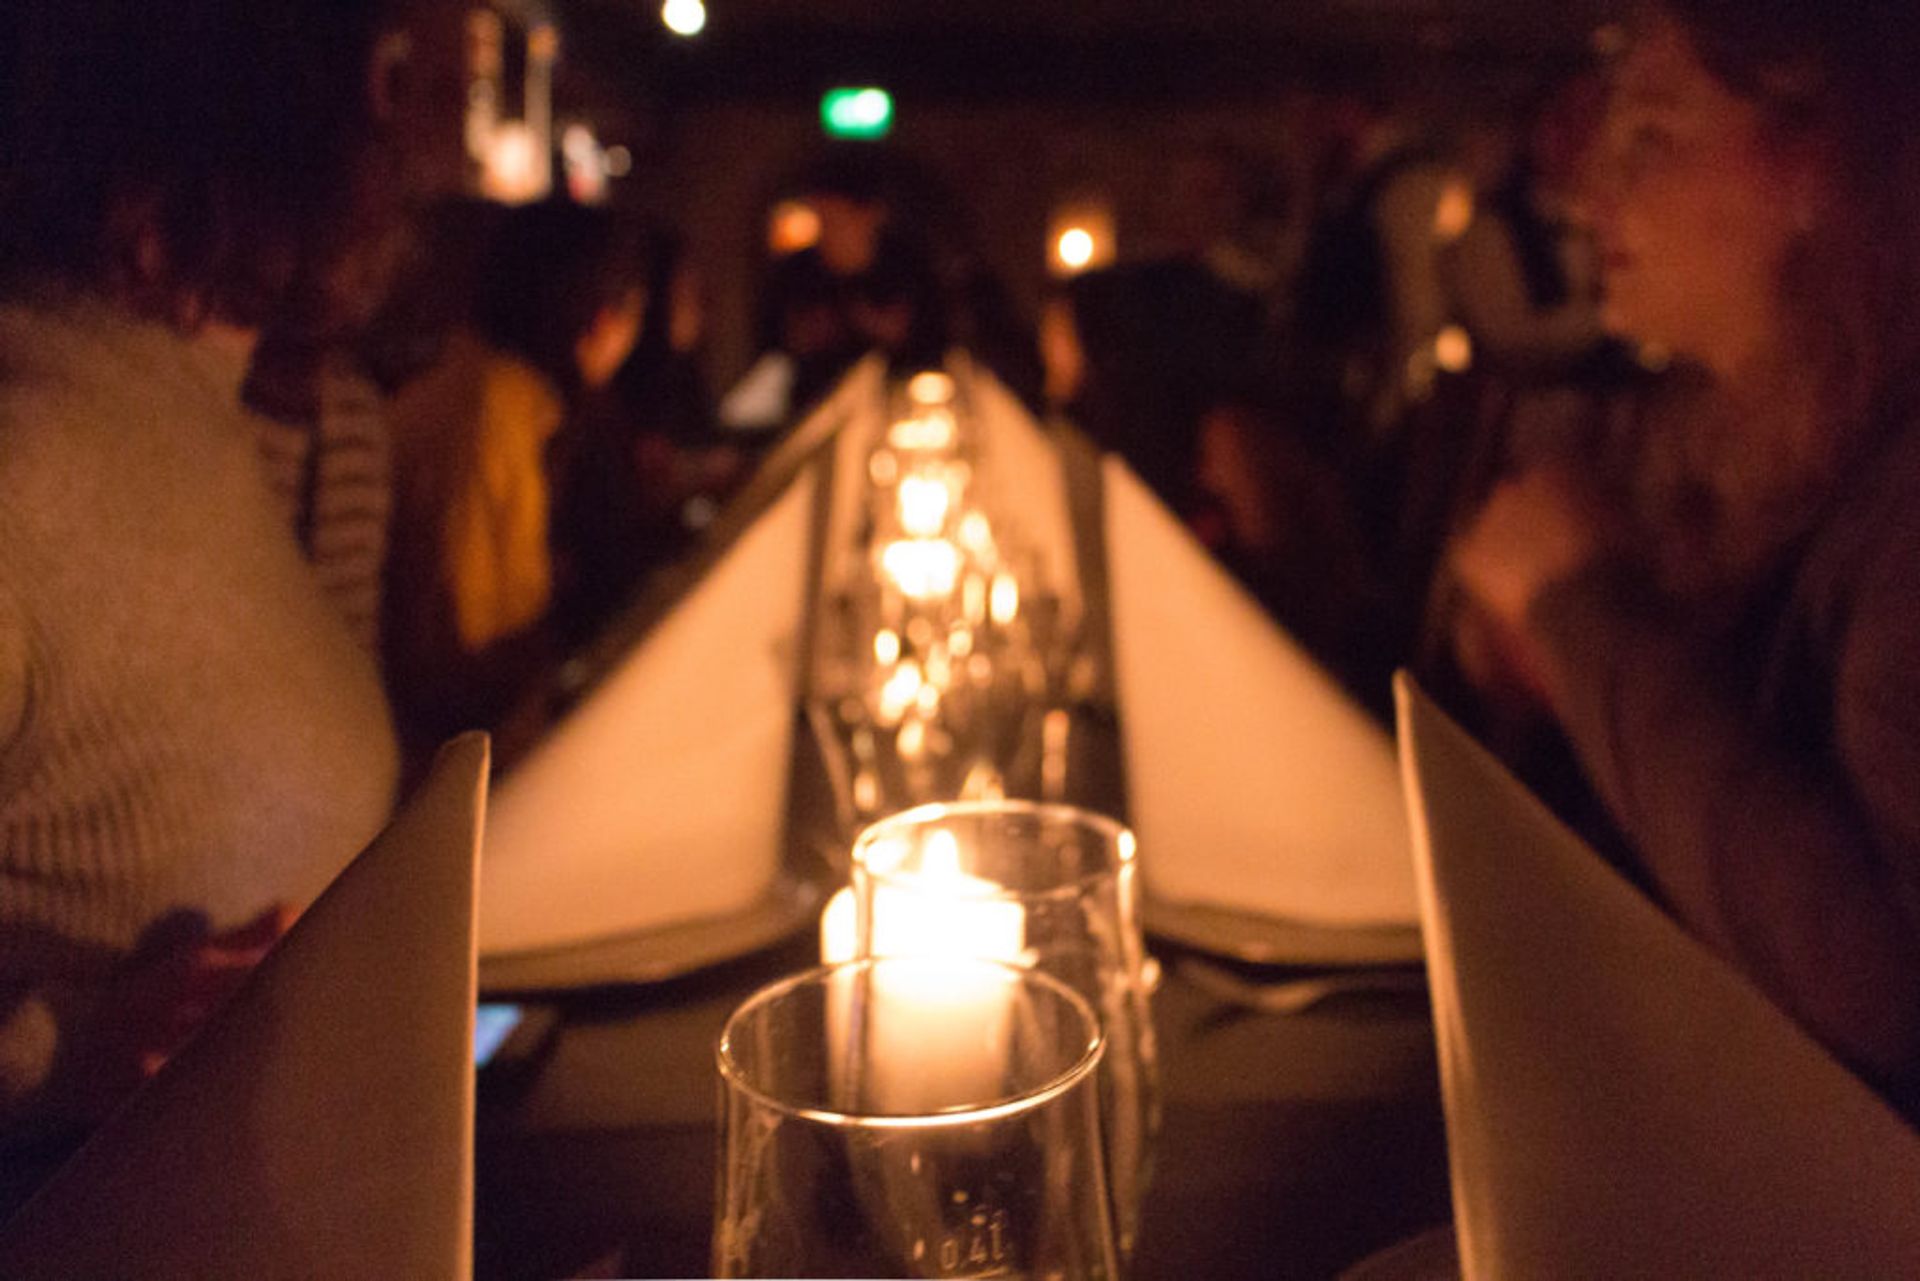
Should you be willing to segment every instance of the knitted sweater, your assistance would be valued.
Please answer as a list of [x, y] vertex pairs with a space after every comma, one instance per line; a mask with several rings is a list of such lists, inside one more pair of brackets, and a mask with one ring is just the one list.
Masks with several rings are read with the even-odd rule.
[[233, 928], [278, 900], [304, 906], [381, 826], [390, 808], [397, 760], [375, 668], [323, 597], [266, 485], [254, 422], [237, 407], [242, 362], [94, 302], [0, 305], [0, 1125], [57, 1107], [63, 1057], [86, 1039], [92, 999], [107, 974], [155, 929]]

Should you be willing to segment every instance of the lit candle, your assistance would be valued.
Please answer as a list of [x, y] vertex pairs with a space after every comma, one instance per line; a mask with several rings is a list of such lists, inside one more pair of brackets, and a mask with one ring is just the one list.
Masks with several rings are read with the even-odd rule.
[[[912, 1111], [938, 1101], [954, 1102], [990, 1096], [995, 1083], [982, 1078], [983, 1067], [1006, 1042], [1010, 1015], [1008, 984], [998, 975], [936, 965], [877, 975], [868, 997], [885, 1006], [885, 1016], [868, 1021], [871, 1043], [865, 1092], [869, 1103], [883, 1110]], [[1023, 960], [1025, 921], [1022, 906], [996, 898], [996, 884], [961, 871], [959, 846], [952, 832], [930, 833], [917, 870], [890, 876], [906, 852], [880, 844], [868, 849], [868, 863], [883, 877], [872, 886], [869, 956], [934, 961], [994, 960], [1016, 964]], [[859, 951], [857, 901], [850, 887], [833, 895], [821, 919], [821, 956], [827, 965], [852, 960]], [[835, 1036], [843, 1036], [853, 1027], [847, 1009], [830, 1011]]]
[[1019, 584], [1012, 574], [1003, 572], [994, 576], [990, 594], [990, 617], [995, 624], [1003, 627], [1011, 624], [1017, 615], [1019, 606]]
[[895, 448], [910, 451], [942, 451], [951, 448], [957, 436], [957, 425], [951, 411], [945, 408], [926, 408], [922, 414], [894, 423], [888, 432], [888, 443]]
[[881, 558], [882, 569], [905, 596], [916, 601], [928, 601], [951, 596], [959, 577], [960, 557], [958, 549], [951, 542], [930, 538], [896, 540], [884, 548]]
[[906, 533], [916, 538], [931, 538], [939, 534], [944, 526], [954, 495], [946, 481], [938, 476], [912, 475], [901, 480], [897, 493], [900, 524]]
[[[928, 835], [919, 869], [911, 873], [890, 874], [906, 854], [880, 843], [869, 849], [868, 861], [877, 877], [872, 891], [872, 956], [972, 957], [1016, 963], [1023, 959], [1025, 924], [1022, 906], [997, 898], [998, 885], [962, 871], [958, 842], [951, 832], [936, 831]], [[827, 963], [854, 958], [858, 948], [854, 893], [849, 887], [834, 895], [822, 917], [822, 960]]]

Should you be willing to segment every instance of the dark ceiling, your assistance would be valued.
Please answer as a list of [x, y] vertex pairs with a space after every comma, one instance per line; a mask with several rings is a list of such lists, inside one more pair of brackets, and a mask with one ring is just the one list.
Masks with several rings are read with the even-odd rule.
[[870, 80], [926, 96], [996, 100], [1034, 97], [1199, 99], [1255, 94], [1297, 78], [1414, 75], [1442, 65], [1456, 72], [1562, 58], [1586, 47], [1594, 30], [1619, 11], [1617, 0], [1215, 0], [1153, 4], [1148, 0], [958, 0], [952, 3], [875, 3], [871, 0], [708, 0], [708, 27], [694, 40], [675, 40], [660, 27], [657, 0], [555, 0], [574, 54], [625, 88], [675, 100], [727, 97], [807, 97], [829, 84]]

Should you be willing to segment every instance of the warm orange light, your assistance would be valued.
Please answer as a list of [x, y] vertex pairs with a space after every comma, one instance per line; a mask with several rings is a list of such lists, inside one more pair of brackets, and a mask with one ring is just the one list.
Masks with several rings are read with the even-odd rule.
[[1048, 244], [1049, 269], [1055, 276], [1068, 276], [1111, 263], [1115, 256], [1114, 218], [1110, 208], [1102, 199], [1073, 201], [1056, 209], [1050, 221]]
[[937, 539], [908, 539], [890, 543], [882, 552], [882, 568], [903, 594], [913, 600], [931, 600], [951, 596], [958, 581], [960, 565], [959, 551], [952, 543]]
[[1081, 227], [1072, 227], [1062, 233], [1057, 241], [1056, 254], [1061, 264], [1071, 271], [1079, 271], [1086, 268], [1094, 256], [1095, 244], [1091, 233]]
[[504, 204], [524, 204], [547, 195], [551, 180], [541, 154], [542, 142], [536, 131], [523, 121], [507, 121], [496, 126], [487, 147], [481, 178], [482, 193], [489, 198]]
[[807, 202], [799, 200], [787, 200], [779, 203], [770, 211], [768, 225], [768, 249], [775, 257], [782, 257], [808, 249], [817, 244], [821, 234], [821, 221], [818, 212]]
[[952, 376], [936, 370], [928, 370], [915, 375], [908, 381], [907, 392], [909, 400], [918, 405], [943, 405], [952, 401], [957, 391]]
[[953, 496], [947, 484], [939, 477], [909, 476], [901, 480], [898, 491], [898, 507], [901, 526], [909, 534], [917, 538], [930, 538], [938, 534], [945, 525]]
[[1473, 346], [1470, 336], [1465, 329], [1457, 325], [1448, 325], [1436, 336], [1434, 347], [1435, 364], [1439, 369], [1449, 373], [1463, 373], [1470, 369], [1473, 361]]
[[888, 443], [899, 449], [915, 451], [941, 451], [951, 448], [956, 441], [958, 429], [952, 411], [942, 408], [928, 408], [921, 416], [903, 419], [893, 424], [888, 432]]
[[1475, 214], [1475, 201], [1473, 189], [1465, 179], [1455, 178], [1446, 183], [1435, 209], [1434, 237], [1442, 243], [1450, 243], [1460, 238], [1471, 224]]

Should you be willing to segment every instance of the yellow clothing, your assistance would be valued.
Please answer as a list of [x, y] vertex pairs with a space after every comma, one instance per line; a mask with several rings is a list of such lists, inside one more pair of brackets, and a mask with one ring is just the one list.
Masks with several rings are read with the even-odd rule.
[[547, 610], [553, 585], [548, 543], [550, 501], [544, 461], [545, 448], [561, 422], [561, 404], [545, 379], [520, 361], [496, 354], [484, 366], [480, 409], [467, 480], [453, 495], [441, 528], [442, 552], [458, 638], [465, 650], [476, 651], [537, 621]]
[[462, 334], [453, 338], [441, 363], [402, 390], [392, 405], [397, 502], [394, 547], [395, 589], [406, 597], [395, 601], [395, 623], [407, 635], [395, 639], [411, 650], [430, 650], [451, 645], [470, 655], [539, 621], [551, 600], [552, 572], [548, 541], [550, 498], [544, 460], [546, 446], [562, 422], [563, 405], [551, 383], [526, 363]]

